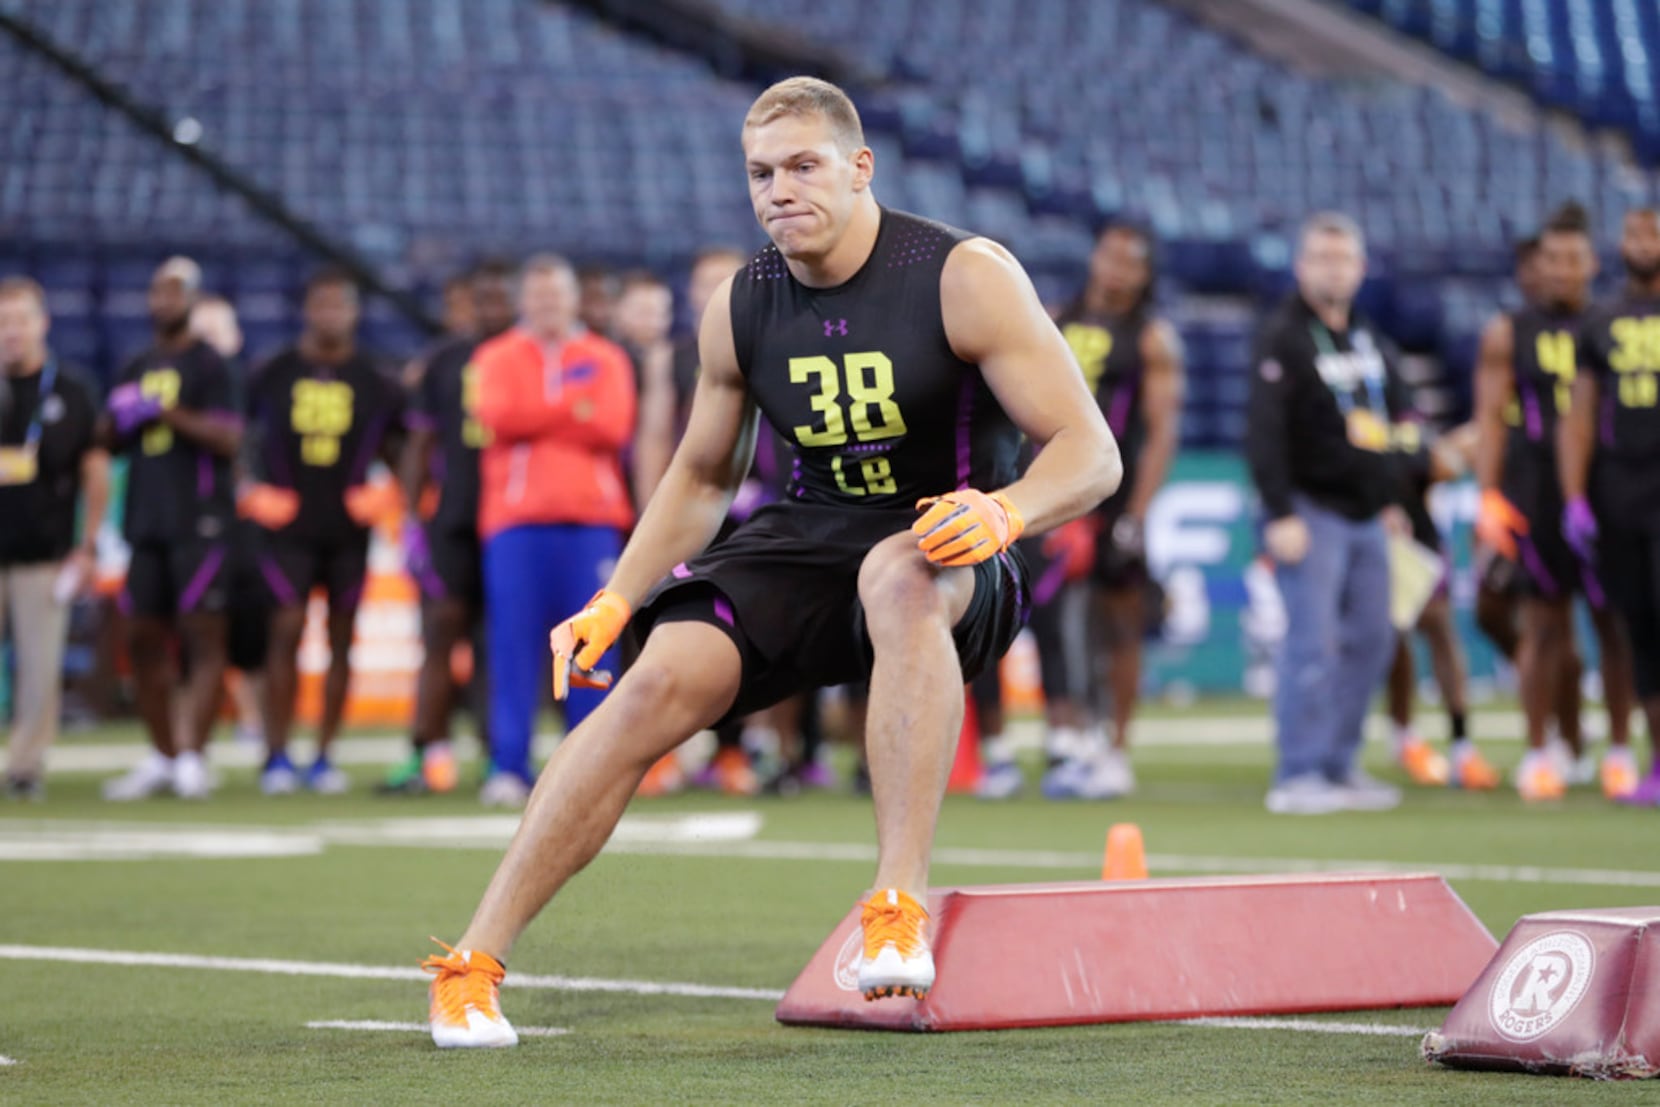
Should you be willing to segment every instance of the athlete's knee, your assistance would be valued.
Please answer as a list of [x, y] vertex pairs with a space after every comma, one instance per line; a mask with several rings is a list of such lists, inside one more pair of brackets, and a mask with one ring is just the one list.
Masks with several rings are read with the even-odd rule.
[[858, 593], [869, 632], [874, 641], [889, 633], [910, 631], [933, 622], [949, 629], [972, 596], [973, 571], [969, 569], [941, 570], [930, 563], [908, 540], [900, 544], [882, 543], [861, 564], [858, 582]]
[[292, 649], [297, 646], [304, 627], [305, 613], [302, 608], [282, 607], [272, 613], [270, 625], [270, 644], [273, 649]]

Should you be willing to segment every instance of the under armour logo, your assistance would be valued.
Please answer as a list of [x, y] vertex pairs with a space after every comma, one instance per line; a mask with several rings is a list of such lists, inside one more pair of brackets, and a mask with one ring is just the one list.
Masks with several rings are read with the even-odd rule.
[[848, 336], [848, 321], [844, 319], [823, 321], [824, 337], [831, 337], [835, 335]]

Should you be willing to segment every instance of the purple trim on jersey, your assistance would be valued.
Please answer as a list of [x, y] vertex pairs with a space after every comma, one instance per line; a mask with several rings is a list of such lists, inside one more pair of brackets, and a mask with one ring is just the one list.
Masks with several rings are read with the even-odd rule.
[[198, 454], [197, 479], [197, 492], [198, 498], [205, 499], [211, 495], [213, 488], [213, 466], [211, 458], [204, 451]]
[[1524, 401], [1524, 408], [1526, 423], [1526, 433], [1529, 440], [1537, 442], [1543, 439], [1543, 419], [1537, 392], [1527, 394]]
[[122, 615], [130, 617], [133, 612], [134, 604], [130, 590], [124, 585], [117, 597], [117, 608]]
[[273, 559], [261, 556], [259, 563], [262, 575], [271, 591], [279, 606], [289, 607], [298, 605], [300, 601], [295, 592], [294, 587]]
[[1558, 584], [1550, 573], [1531, 538], [1522, 535], [1518, 540], [1518, 553], [1524, 567], [1547, 596], [1554, 597], [1559, 593], [1560, 589]]
[[1033, 584], [1032, 597], [1033, 603], [1039, 606], [1044, 606], [1054, 599], [1064, 585], [1066, 577], [1066, 567], [1065, 559], [1057, 558], [1048, 565], [1043, 573]]
[[438, 427], [438, 421], [426, 412], [410, 411], [403, 416], [403, 422], [406, 429], [425, 431], [436, 431]]
[[1598, 576], [1590, 565], [1581, 564], [1581, 579], [1586, 599], [1590, 606], [1599, 611], [1605, 608], [1607, 602], [1607, 598]]
[[[340, 599], [340, 611], [355, 611], [360, 605], [365, 585], [365, 577], [361, 575], [343, 594]], [[330, 597], [330, 615], [334, 613], [332, 602], [334, 598]]]
[[971, 439], [975, 385], [977, 377], [964, 374], [961, 385], [957, 409], [956, 428], [956, 451], [957, 489], [962, 490], [970, 486], [972, 456]]
[[804, 489], [801, 482], [802, 474], [802, 462], [799, 452], [794, 452], [792, 459], [792, 469], [789, 487], [791, 495], [798, 500], [804, 498]]
[[713, 601], [713, 611], [728, 627], [735, 627], [735, 618], [733, 610], [725, 596], [716, 596]]
[[225, 558], [226, 548], [222, 545], [216, 545], [209, 551], [181, 595], [179, 605], [181, 613], [193, 611], [214, 579]]
[[682, 561], [674, 566], [671, 571], [671, 575], [678, 580], [688, 579], [692, 577], [692, 572], [684, 561]]

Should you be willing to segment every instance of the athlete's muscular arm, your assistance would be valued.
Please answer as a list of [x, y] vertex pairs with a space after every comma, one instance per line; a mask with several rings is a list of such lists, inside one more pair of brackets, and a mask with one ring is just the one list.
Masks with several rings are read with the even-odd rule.
[[1510, 318], [1501, 314], [1489, 321], [1481, 336], [1475, 382], [1475, 420], [1477, 436], [1474, 463], [1475, 477], [1481, 490], [1497, 489], [1501, 482], [1504, 464], [1507, 432], [1504, 422], [1504, 410], [1514, 391], [1514, 335]]
[[1024, 270], [1005, 248], [979, 237], [957, 245], [948, 257], [941, 278], [941, 303], [946, 334], [954, 352], [965, 361], [979, 365], [986, 382], [1011, 420], [1039, 448], [1024, 476], [1002, 490], [1023, 518], [1027, 533], [1043, 532], [1084, 514], [1118, 489], [1123, 469], [1118, 447], [1064, 340], [1044, 309]]
[[713, 539], [753, 458], [758, 416], [738, 365], [729, 312], [730, 278], [714, 294], [703, 317], [699, 338], [700, 370], [687, 430], [624, 550], [607, 587], [633, 607], [678, 563], [698, 553]]
[[396, 469], [397, 476], [405, 501], [411, 512], [418, 514], [421, 496], [427, 480], [432, 452], [437, 440], [436, 430], [424, 423], [411, 423], [404, 438]]
[[170, 427], [178, 434], [212, 453], [228, 458], [235, 457], [240, 447], [242, 428], [240, 420], [228, 412], [208, 412], [179, 408], [163, 409], [157, 421]]
[[1146, 434], [1138, 456], [1135, 480], [1127, 507], [1128, 513], [1138, 520], [1144, 520], [1152, 498], [1163, 484], [1179, 444], [1181, 408], [1185, 391], [1185, 377], [1180, 339], [1168, 322], [1156, 319], [1142, 331], [1141, 344], [1143, 366], [1142, 407]]
[[1567, 412], [1559, 414], [1557, 433], [1557, 455], [1558, 473], [1565, 503], [1587, 497], [1588, 479], [1596, 437], [1595, 420], [1600, 401], [1600, 387], [1597, 375], [1581, 366], [1572, 384], [1571, 404]]

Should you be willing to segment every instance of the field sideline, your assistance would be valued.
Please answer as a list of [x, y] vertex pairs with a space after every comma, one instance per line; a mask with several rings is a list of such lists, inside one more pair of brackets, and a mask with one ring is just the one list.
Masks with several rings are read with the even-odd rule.
[[[1441, 1008], [1201, 1024], [1142, 1024], [926, 1037], [787, 1029], [772, 1021], [772, 1003], [862, 889], [874, 850], [869, 804], [840, 791], [780, 801], [692, 795], [636, 804], [614, 843], [531, 930], [513, 956], [504, 1005], [527, 1039], [511, 1053], [440, 1055], [423, 1035], [425, 935], [456, 936], [513, 824], [463, 796], [395, 801], [365, 794], [397, 742], [357, 736], [356, 795], [266, 801], [253, 794], [252, 771], [225, 755], [225, 788], [212, 801], [112, 807], [97, 800], [91, 750], [130, 750], [133, 730], [115, 726], [66, 741], [46, 805], [0, 805], [0, 990], [0, 1103], [846, 1102], [872, 1098], [925, 1102], [1534, 1103], [1634, 1101], [1650, 1088], [1433, 1070], [1417, 1057], [1417, 1035], [1444, 1017]], [[1524, 809], [1514, 795], [1413, 790], [1399, 813], [1276, 820], [1260, 808], [1268, 761], [1258, 707], [1206, 705], [1182, 716], [1160, 710], [1136, 762], [1143, 786], [1134, 800], [1110, 805], [948, 800], [939, 835], [936, 885], [1094, 878], [1107, 825], [1129, 819], [1143, 827], [1153, 874], [1378, 868], [1442, 871], [1497, 937], [1532, 910], [1660, 903], [1660, 863], [1645, 850], [1657, 813], [1615, 809], [1587, 790], [1545, 809]], [[1478, 717], [1477, 734], [1513, 734], [1509, 714]], [[1521, 747], [1505, 737], [1487, 748], [1508, 769]], [[1388, 776], [1374, 742], [1371, 768]]]

